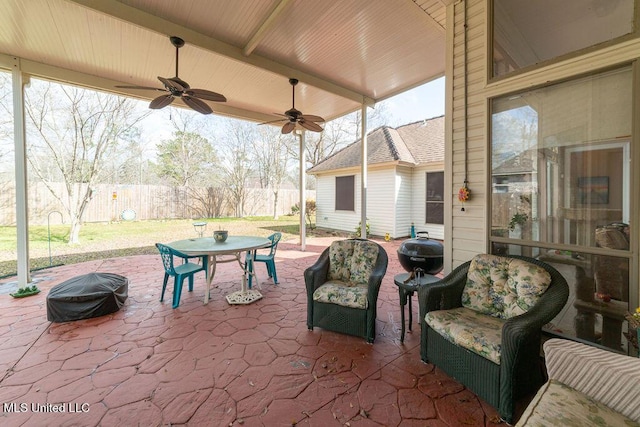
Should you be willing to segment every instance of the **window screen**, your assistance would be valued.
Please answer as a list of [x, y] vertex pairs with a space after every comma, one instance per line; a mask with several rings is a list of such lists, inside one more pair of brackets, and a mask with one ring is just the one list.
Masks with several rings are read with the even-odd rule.
[[353, 174], [349, 176], [336, 177], [335, 204], [335, 209], [340, 210], [355, 211], [355, 178]]
[[437, 224], [444, 224], [444, 172], [428, 172], [426, 175], [426, 223]]

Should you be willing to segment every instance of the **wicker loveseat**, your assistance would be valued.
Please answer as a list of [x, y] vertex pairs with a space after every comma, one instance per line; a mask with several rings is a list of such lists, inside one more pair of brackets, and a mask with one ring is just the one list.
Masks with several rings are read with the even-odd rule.
[[377, 300], [380, 286], [387, 269], [388, 259], [386, 252], [381, 246], [374, 242], [362, 239], [348, 239], [334, 242], [324, 251], [314, 265], [308, 268], [304, 274], [308, 300], [307, 313], [307, 325], [310, 331], [315, 326], [325, 329], [366, 338], [371, 344], [375, 338], [375, 323], [377, 311]]
[[520, 418], [516, 426], [587, 426], [591, 425], [604, 426], [640, 426], [640, 359], [635, 358], [563, 339], [551, 339], [544, 343], [545, 362], [547, 369], [549, 380], [538, 392]]
[[421, 335], [421, 356], [424, 361], [435, 365], [457, 380], [498, 410], [502, 418], [510, 424], [513, 419], [514, 403], [519, 397], [536, 390], [543, 382], [540, 361], [540, 348], [541, 328], [558, 314], [566, 303], [569, 292], [566, 280], [551, 266], [535, 259], [517, 256], [477, 255], [473, 260], [463, 264], [438, 283], [419, 288]]

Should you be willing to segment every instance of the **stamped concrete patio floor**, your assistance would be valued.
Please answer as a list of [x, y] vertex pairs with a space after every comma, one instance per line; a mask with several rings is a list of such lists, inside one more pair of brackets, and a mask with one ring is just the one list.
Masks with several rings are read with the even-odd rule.
[[[172, 278], [164, 302], [159, 302], [163, 273], [160, 257], [150, 255], [101, 260], [43, 270], [33, 275], [42, 293], [17, 300], [7, 294], [15, 289], [15, 278], [0, 280], [0, 403], [2, 407], [0, 422], [3, 426], [36, 426], [53, 425], [154, 426], [165, 425], [222, 426], [486, 426], [500, 423], [496, 410], [430, 364], [420, 361], [417, 298], [413, 298], [414, 328], [400, 343], [400, 312], [394, 275], [402, 271], [395, 253], [400, 242], [380, 242], [389, 254], [389, 267], [378, 298], [377, 336], [373, 346], [358, 338], [306, 326], [306, 297], [302, 271], [313, 263], [330, 240], [310, 240], [306, 252], [300, 252], [295, 244], [280, 243], [276, 262], [280, 283], [276, 286], [266, 276], [264, 264], [257, 264], [263, 298], [247, 306], [229, 305], [223, 296], [240, 288], [240, 269], [236, 263], [218, 264], [209, 304], [204, 306], [205, 274], [197, 273], [193, 293], [183, 289], [180, 307], [171, 309]], [[129, 278], [129, 297], [122, 309], [112, 315], [66, 323], [47, 322], [46, 296], [51, 287], [74, 276], [98, 271], [117, 273]]]

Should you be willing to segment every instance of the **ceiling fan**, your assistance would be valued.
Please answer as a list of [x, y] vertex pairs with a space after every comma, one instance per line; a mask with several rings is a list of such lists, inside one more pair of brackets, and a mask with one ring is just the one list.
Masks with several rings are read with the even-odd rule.
[[179, 37], [171, 36], [170, 41], [176, 49], [176, 70], [175, 77], [165, 78], [158, 76], [158, 78], [163, 84], [165, 88], [158, 88], [143, 86], [115, 86], [119, 88], [135, 89], [154, 90], [168, 93], [159, 96], [150, 102], [149, 108], [154, 109], [160, 109], [172, 103], [175, 98], [180, 98], [188, 106], [199, 113], [206, 114], [210, 114], [213, 112], [210, 106], [203, 102], [202, 99], [217, 102], [227, 102], [226, 97], [218, 93], [203, 89], [191, 89], [188, 83], [178, 77], [179, 55], [179, 49], [185, 44], [184, 40]]
[[323, 131], [323, 128], [316, 122], [326, 122], [321, 116], [303, 114], [303, 113], [295, 108], [295, 87], [299, 81], [294, 78], [290, 78], [289, 82], [292, 86], [292, 108], [288, 110], [283, 114], [274, 113], [285, 118], [269, 122], [261, 123], [263, 124], [280, 122], [284, 121], [285, 123], [282, 128], [282, 134], [287, 134], [291, 132], [295, 129], [297, 124], [310, 131], [319, 132]]

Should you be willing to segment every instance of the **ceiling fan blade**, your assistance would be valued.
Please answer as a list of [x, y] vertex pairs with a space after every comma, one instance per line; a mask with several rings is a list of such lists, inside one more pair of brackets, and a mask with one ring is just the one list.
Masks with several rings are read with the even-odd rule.
[[300, 116], [300, 118], [306, 121], [317, 122], [325, 122], [325, 121], [322, 117], [315, 115], [310, 115], [304, 114]]
[[168, 79], [158, 76], [158, 79], [169, 89], [173, 88], [175, 90], [183, 92], [185, 89], [183, 86], [176, 82], [172, 80]]
[[278, 119], [270, 121], [259, 123], [259, 125], [270, 124], [280, 122], [288, 121], [288, 118], [281, 118], [283, 119]]
[[299, 122], [301, 126], [308, 130], [316, 132], [322, 132], [323, 128], [321, 126], [314, 122], [302, 119], [300, 119]]
[[150, 90], [163, 91], [166, 89], [153, 87], [142, 86], [138, 86], [120, 85], [116, 85], [115, 87], [118, 88], [131, 89]]
[[183, 96], [182, 99], [184, 103], [196, 111], [202, 114], [210, 114], [213, 112], [210, 106], [200, 100], [200, 99], [188, 96]]
[[221, 94], [211, 91], [203, 89], [189, 89], [185, 91], [186, 95], [197, 98], [217, 102], [226, 102], [227, 100], [225, 96]]
[[151, 109], [160, 109], [172, 103], [174, 98], [171, 94], [166, 94], [168, 95], [162, 95], [152, 100], [148, 107]]
[[281, 133], [283, 134], [287, 134], [290, 133], [294, 130], [295, 126], [295, 122], [290, 122], [290, 121], [288, 122], [283, 125]]

